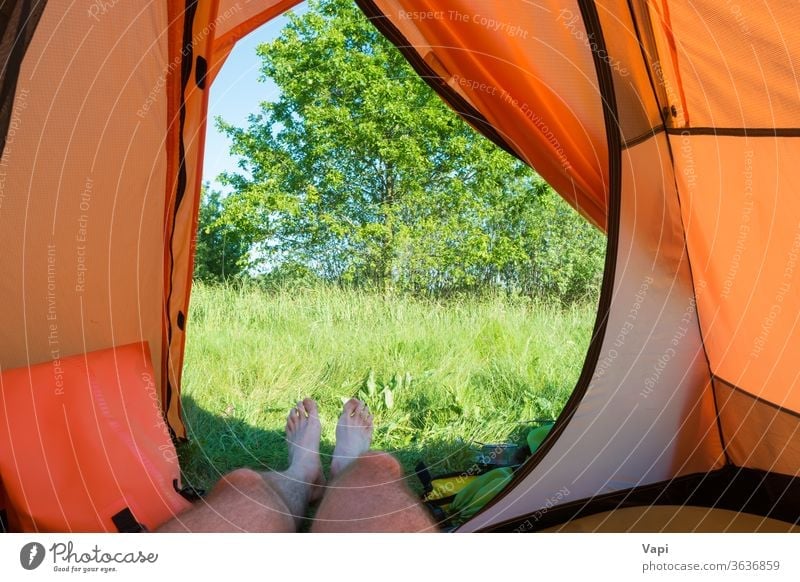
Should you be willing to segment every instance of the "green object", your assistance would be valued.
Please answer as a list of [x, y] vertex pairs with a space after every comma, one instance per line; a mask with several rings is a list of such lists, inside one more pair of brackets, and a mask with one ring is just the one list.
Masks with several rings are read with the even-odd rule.
[[527, 436], [527, 441], [532, 455], [536, 451], [547, 436], [554, 425], [554, 421], [548, 421], [540, 426], [530, 430]]
[[499, 493], [510, 481], [513, 475], [513, 469], [509, 467], [502, 467], [490, 471], [474, 479], [456, 494], [449, 511], [460, 519], [469, 519]]

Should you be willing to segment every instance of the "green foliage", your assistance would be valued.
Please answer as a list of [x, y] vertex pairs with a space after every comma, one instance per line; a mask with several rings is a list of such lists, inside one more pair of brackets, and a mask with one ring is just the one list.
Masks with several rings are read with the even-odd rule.
[[551, 189], [547, 189], [523, 214], [527, 222], [519, 240], [524, 249], [522, 260], [508, 276], [519, 276], [509, 285], [525, 294], [534, 295], [544, 298], [556, 298], [564, 302], [596, 301], [599, 292], [605, 257], [606, 238], [598, 231], [592, 227]]
[[259, 268], [280, 273], [274, 280], [284, 280], [284, 264], [294, 273], [304, 269], [325, 280], [342, 285], [438, 296], [489, 289], [572, 301], [595, 292], [604, 238], [563, 203], [535, 173], [479, 135], [446, 106], [349, 0], [316, 0], [302, 16], [293, 16], [277, 40], [258, 47], [264, 77], [272, 78], [282, 92], [277, 102], [263, 103], [244, 129], [217, 120], [233, 142], [232, 153], [240, 157], [241, 172], [224, 174], [220, 180], [233, 190], [217, 223], [230, 226], [254, 244]]
[[[387, 381], [378, 382], [376, 379], [376, 374], [374, 369], [370, 369], [365, 379], [361, 388], [356, 395], [357, 398], [363, 401], [369, 406], [372, 411], [390, 410], [394, 408], [395, 398], [399, 391], [411, 389], [412, 381], [412, 376], [408, 371], [403, 374], [397, 372]], [[343, 396], [342, 403], [347, 402], [349, 396]]]
[[301, 289], [317, 286], [323, 282], [314, 270], [306, 265], [292, 261], [286, 261], [279, 264], [268, 272], [257, 277], [256, 279], [264, 289], [274, 291], [280, 290]]
[[322, 286], [267, 291], [252, 283], [213, 285], [196, 283], [191, 304], [182, 401], [191, 442], [182, 453], [182, 467], [189, 483], [206, 488], [224, 473], [240, 466], [284, 470], [287, 462], [284, 429], [287, 411], [301, 398], [309, 395], [319, 401], [323, 426], [323, 463], [327, 468], [334, 441], [334, 427], [344, 399], [362, 396], [375, 414], [374, 447], [395, 453], [412, 476], [415, 463], [423, 458], [436, 473], [467, 468], [475, 461], [474, 442], [524, 441], [533, 419], [556, 418], [572, 391], [582, 366], [595, 317], [595, 305], [579, 304], [563, 308], [502, 294], [445, 301]]
[[197, 233], [194, 277], [202, 281], [224, 281], [240, 275], [246, 266], [246, 261], [250, 243], [241, 232], [229, 223], [221, 221], [223, 205], [221, 193], [209, 189], [205, 184], [202, 189]]

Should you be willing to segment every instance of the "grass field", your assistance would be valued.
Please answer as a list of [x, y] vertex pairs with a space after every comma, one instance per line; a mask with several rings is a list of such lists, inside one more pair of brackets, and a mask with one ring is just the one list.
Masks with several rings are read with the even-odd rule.
[[334, 427], [343, 399], [359, 395], [367, 400], [375, 416], [375, 447], [397, 454], [408, 472], [421, 458], [437, 473], [465, 468], [473, 463], [475, 443], [501, 442], [522, 437], [531, 420], [555, 418], [567, 400], [581, 369], [594, 321], [594, 304], [564, 309], [500, 297], [451, 301], [444, 303], [327, 288], [267, 292], [255, 286], [232, 287], [196, 284], [191, 303], [183, 387], [183, 405], [190, 441], [179, 449], [186, 483], [207, 489], [223, 473], [242, 465], [263, 470], [285, 468], [287, 451], [283, 432], [287, 410], [306, 394], [319, 401], [323, 426], [322, 461], [327, 471], [333, 446]]

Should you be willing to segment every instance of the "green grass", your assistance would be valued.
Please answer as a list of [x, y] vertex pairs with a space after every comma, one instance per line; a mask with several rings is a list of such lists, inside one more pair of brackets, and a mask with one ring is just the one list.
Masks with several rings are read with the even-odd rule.
[[581, 370], [594, 320], [594, 305], [561, 308], [499, 297], [441, 302], [326, 288], [267, 292], [253, 285], [240, 287], [195, 285], [191, 304], [183, 384], [183, 405], [190, 441], [179, 449], [186, 483], [207, 489], [225, 472], [244, 466], [264, 470], [285, 468], [287, 451], [283, 433], [287, 411], [304, 395], [318, 400], [323, 424], [322, 461], [327, 471], [334, 442], [334, 427], [343, 399], [362, 394], [375, 414], [375, 448], [394, 452], [409, 473], [421, 458], [437, 473], [468, 468], [474, 461], [475, 442], [502, 442], [521, 438], [533, 419], [555, 418], [567, 400]]

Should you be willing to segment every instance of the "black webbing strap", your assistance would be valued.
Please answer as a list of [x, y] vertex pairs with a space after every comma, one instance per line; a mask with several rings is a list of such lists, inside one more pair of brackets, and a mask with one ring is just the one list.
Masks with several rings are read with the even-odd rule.
[[146, 531], [146, 528], [136, 520], [130, 509], [126, 507], [126, 508], [111, 517], [112, 521], [120, 533], [140, 533]]
[[415, 473], [419, 479], [423, 487], [423, 497], [428, 495], [434, 489], [432, 484], [433, 478], [426, 464], [420, 460], [415, 467]]
[[179, 487], [179, 483], [177, 479], [173, 479], [173, 486], [174, 490], [180, 494], [183, 498], [190, 502], [196, 501], [202, 498], [203, 495], [205, 495], [205, 490], [201, 489], [197, 489], [191, 486]]

